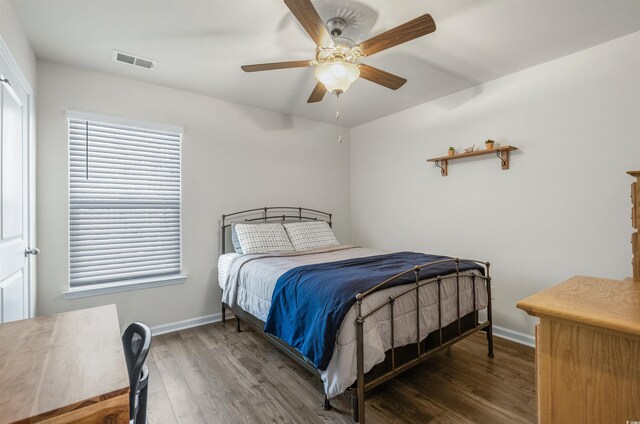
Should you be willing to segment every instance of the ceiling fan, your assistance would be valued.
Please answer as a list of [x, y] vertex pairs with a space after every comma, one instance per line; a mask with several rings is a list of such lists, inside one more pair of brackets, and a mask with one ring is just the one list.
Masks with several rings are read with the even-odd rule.
[[307, 102], [314, 103], [322, 100], [327, 91], [338, 96], [347, 90], [351, 84], [360, 77], [394, 90], [399, 88], [406, 83], [406, 79], [360, 62], [360, 59], [420, 37], [435, 31], [436, 26], [432, 16], [426, 14], [357, 44], [348, 38], [341, 37], [346, 24], [345, 20], [339, 17], [331, 18], [325, 25], [310, 0], [284, 0], [284, 3], [317, 45], [315, 60], [304, 60], [248, 65], [241, 66], [242, 71], [251, 72], [303, 67], [315, 67], [315, 76], [318, 81]]

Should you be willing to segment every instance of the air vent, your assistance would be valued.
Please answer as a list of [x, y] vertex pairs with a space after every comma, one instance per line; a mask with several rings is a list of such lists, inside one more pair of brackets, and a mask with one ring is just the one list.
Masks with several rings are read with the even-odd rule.
[[114, 50], [112, 57], [114, 61], [128, 64], [152, 70], [156, 67], [157, 63], [156, 61], [136, 56], [126, 53], [120, 51]]

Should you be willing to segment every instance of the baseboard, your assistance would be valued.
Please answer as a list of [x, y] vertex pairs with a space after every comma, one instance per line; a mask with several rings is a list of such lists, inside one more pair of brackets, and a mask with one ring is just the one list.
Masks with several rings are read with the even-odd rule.
[[530, 335], [505, 328], [494, 325], [493, 328], [493, 334], [498, 337], [513, 341], [527, 346], [535, 348], [535, 338]]
[[[222, 317], [222, 313], [217, 313], [208, 315], [171, 323], [151, 327], [152, 335], [159, 335], [204, 325], [221, 321]], [[493, 334], [498, 337], [513, 341], [530, 347], [535, 347], [535, 339], [533, 336], [505, 328], [494, 325], [493, 328]], [[227, 318], [233, 318], [233, 314], [227, 310], [226, 315]]]
[[[221, 321], [222, 317], [222, 313], [217, 313], [208, 315], [171, 323], [163, 324], [151, 327], [152, 335], [158, 335], [173, 332], [190, 328]], [[226, 319], [233, 318], [233, 314], [227, 310], [226, 315]]]

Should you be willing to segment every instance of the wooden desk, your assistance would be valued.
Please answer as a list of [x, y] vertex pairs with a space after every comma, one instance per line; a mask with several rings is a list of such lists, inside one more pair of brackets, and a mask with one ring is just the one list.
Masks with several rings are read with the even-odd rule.
[[129, 381], [120, 334], [116, 305], [99, 307], [8, 323], [0, 325], [0, 423], [67, 423], [71, 422], [94, 423], [129, 423]]
[[617, 424], [640, 419], [640, 284], [636, 281], [620, 281], [580, 276], [576, 276], [557, 286], [546, 289], [519, 302], [517, 306], [531, 315], [539, 317], [540, 321], [536, 328], [536, 346], [538, 421], [542, 424], [563, 424], [567, 423], [594, 424]]

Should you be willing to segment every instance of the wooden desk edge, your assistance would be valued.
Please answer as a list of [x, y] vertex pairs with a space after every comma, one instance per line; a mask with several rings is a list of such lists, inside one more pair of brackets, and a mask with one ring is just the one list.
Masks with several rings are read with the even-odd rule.
[[13, 423], [29, 423], [45, 421], [59, 417], [71, 413], [78, 413], [86, 408], [90, 408], [97, 404], [116, 399], [120, 396], [125, 396], [126, 394], [127, 407], [129, 407], [128, 401], [129, 399], [130, 387], [128, 387], [108, 393], [99, 395], [89, 399], [59, 408], [48, 411], [26, 419], [27, 420], [18, 420]]

